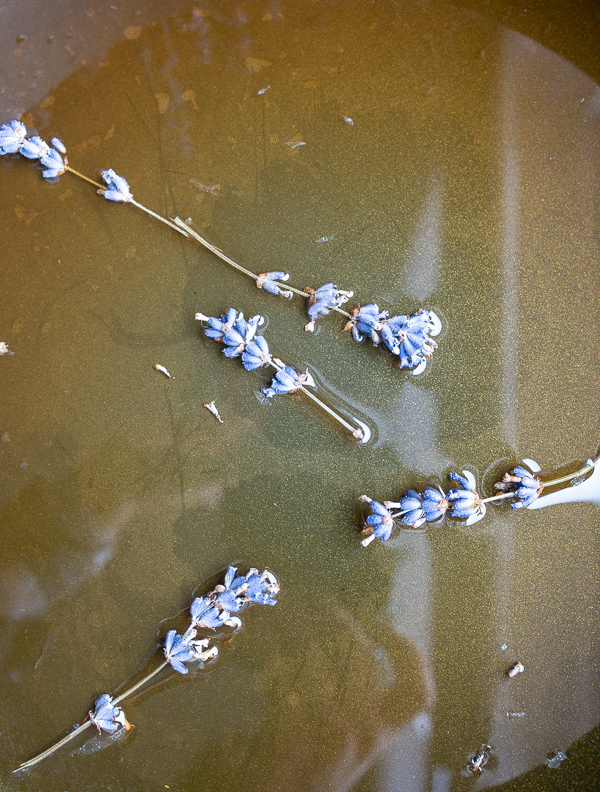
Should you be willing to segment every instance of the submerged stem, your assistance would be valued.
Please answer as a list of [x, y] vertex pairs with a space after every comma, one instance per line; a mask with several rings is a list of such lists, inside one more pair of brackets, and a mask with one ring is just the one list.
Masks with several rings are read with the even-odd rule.
[[[259, 275], [247, 269], [227, 256], [218, 248], [205, 239], [180, 218], [176, 216], [173, 220], [161, 216], [133, 199], [129, 203], [183, 235], [192, 238], [229, 265], [256, 281]], [[106, 189], [106, 185], [101, 184], [76, 170], [67, 164], [64, 169], [102, 190]], [[274, 281], [283, 289], [291, 292], [305, 299], [309, 295], [285, 282]], [[332, 309], [351, 319], [351, 314], [337, 306]]]
[[[210, 243], [199, 234], [180, 218], [175, 216], [174, 221], [180, 232], [187, 234], [231, 266], [255, 280], [258, 280], [258, 275], [252, 272], [228, 257], [218, 248]], [[284, 290], [290, 291], [304, 299], [308, 297], [307, 293], [292, 286], [286, 282], [274, 281]], [[332, 309], [351, 319], [351, 314], [338, 307]]]
[[[322, 408], [325, 411], [348, 430], [352, 433], [355, 438], [361, 439], [365, 436], [361, 427], [354, 427], [331, 408], [323, 402], [308, 389], [300, 384], [299, 389]], [[272, 359], [271, 358], [270, 364], [279, 371], [285, 370]]]
[[587, 464], [582, 468], [578, 471], [547, 482], [543, 482], [545, 488], [569, 481], [580, 476], [584, 475], [589, 472], [593, 470], [600, 460], [600, 456], [599, 458], [589, 464]]
[[[55, 752], [64, 745], [72, 740], [91, 725], [93, 721], [87, 720], [61, 740], [49, 748], [32, 759], [22, 764], [12, 772], [17, 773], [35, 765]], [[111, 701], [115, 705], [132, 695], [161, 671], [168, 665], [167, 661], [163, 661], [159, 666], [122, 694]]]
[[[238, 264], [223, 253], [220, 249], [213, 245], [205, 239], [187, 224], [179, 217], [175, 217], [174, 222], [180, 231], [190, 236], [206, 248], [231, 266], [255, 280], [258, 278], [258, 275]], [[290, 288], [288, 285], [286, 288]]]
[[168, 662], [165, 660], [160, 665], [141, 680], [119, 696], [113, 700], [113, 704], [115, 705], [120, 702], [129, 697], [149, 681], [167, 666]]
[[91, 720], [88, 720], [72, 731], [64, 738], [50, 748], [28, 761], [22, 764], [11, 772], [17, 773], [35, 765], [52, 754], [82, 732], [91, 725]]

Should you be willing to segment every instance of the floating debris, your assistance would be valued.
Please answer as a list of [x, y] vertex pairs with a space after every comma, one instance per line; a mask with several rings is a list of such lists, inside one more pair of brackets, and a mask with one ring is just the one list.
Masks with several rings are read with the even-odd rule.
[[213, 401], [204, 404], [203, 406], [211, 412], [216, 418], [218, 422], [223, 423], [223, 421], [219, 414], [218, 410], [216, 407], [214, 399]]
[[212, 340], [222, 343], [224, 355], [230, 358], [240, 357], [245, 369], [252, 371], [267, 365], [276, 369], [276, 373], [269, 388], [263, 388], [261, 392], [267, 399], [277, 395], [293, 393], [299, 389], [356, 437], [364, 442], [368, 439], [365, 426], [356, 420], [354, 426], [308, 390], [308, 386], [314, 388], [316, 384], [308, 369], [304, 373], [300, 373], [271, 354], [267, 341], [262, 335], [256, 335], [257, 330], [264, 322], [264, 317], [256, 315], [246, 320], [243, 313], [231, 308], [220, 317], [211, 317], [199, 312], [195, 314], [195, 319], [208, 323], [204, 328], [205, 335]]
[[170, 379], [175, 379], [175, 377], [169, 373], [169, 371], [163, 366], [160, 364], [156, 363], [152, 365], [154, 369], [162, 373], [167, 377]]
[[474, 773], [479, 774], [483, 771], [483, 768], [487, 763], [489, 759], [489, 753], [492, 747], [488, 744], [482, 744], [478, 751], [474, 754], [466, 768], [467, 773], [472, 774]]
[[15, 353], [9, 349], [7, 344], [5, 343], [7, 342], [0, 342], [0, 356], [7, 355], [12, 355]]
[[263, 95], [272, 87], [269, 85], [267, 86], [262, 88], [258, 90], [258, 95]]
[[331, 236], [324, 236], [314, 241], [317, 243], [323, 243], [328, 242], [334, 240], [334, 235], [329, 235]]
[[508, 677], [512, 678], [519, 674], [524, 672], [524, 665], [520, 662], [516, 662], [508, 669], [507, 673]]
[[[223, 584], [218, 585], [204, 597], [196, 597], [190, 607], [190, 625], [181, 635], [174, 629], [168, 631], [162, 646], [163, 662], [137, 683], [114, 699], [106, 693], [97, 698], [94, 706], [83, 723], [75, 727], [68, 735], [51, 747], [32, 759], [21, 764], [13, 773], [24, 771], [48, 757], [92, 725], [100, 731], [114, 736], [132, 728], [122, 709], [118, 704], [139, 690], [168, 666], [181, 675], [187, 675], [189, 663], [201, 668], [219, 654], [216, 646], [209, 646], [210, 638], [196, 639], [198, 627], [213, 630], [227, 626], [238, 631], [242, 624], [241, 619], [231, 613], [239, 613], [251, 604], [276, 605], [277, 601], [274, 597], [280, 592], [280, 585], [275, 575], [266, 568], [262, 573], [253, 567], [244, 575], [238, 575], [236, 567], [229, 566], [226, 572]], [[105, 746], [95, 744], [88, 750], [85, 746], [75, 753], [93, 753]]]
[[507, 711], [506, 714], [507, 717], [516, 718], [521, 718], [525, 717], [525, 712], [521, 712]]
[[547, 766], [551, 769], [558, 769], [563, 761], [564, 761], [568, 758], [566, 754], [561, 751], [557, 751], [555, 754], [547, 759]]
[[190, 183], [195, 186], [202, 191], [209, 194], [216, 194], [220, 189], [220, 184], [206, 185], [199, 181], [194, 180], [190, 180]]
[[353, 127], [354, 123], [353, 119], [344, 115], [341, 116], [341, 117], [344, 122]]
[[289, 141], [284, 143], [284, 145], [288, 145], [291, 149], [295, 149], [299, 147], [307, 145], [306, 144], [306, 142], [302, 141], [296, 141], [298, 142], [293, 141]]

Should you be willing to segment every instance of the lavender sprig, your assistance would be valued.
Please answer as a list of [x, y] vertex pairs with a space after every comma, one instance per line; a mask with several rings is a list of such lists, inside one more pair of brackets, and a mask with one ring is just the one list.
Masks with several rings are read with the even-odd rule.
[[574, 486], [596, 467], [600, 461], [600, 457], [594, 461], [589, 460], [583, 468], [571, 474], [545, 481], [535, 475], [540, 469], [537, 463], [529, 458], [505, 473], [501, 481], [494, 484], [494, 488], [498, 494], [485, 498], [478, 493], [474, 474], [464, 469], [461, 474], [451, 471], [449, 478], [458, 485], [445, 493], [441, 487], [426, 486], [422, 493], [408, 489], [399, 500], [378, 502], [364, 494], [358, 499], [369, 504], [371, 512], [364, 520], [360, 533], [364, 537], [360, 544], [366, 548], [375, 538], [386, 540], [390, 537], [395, 524], [400, 523], [411, 528], [419, 528], [428, 523], [441, 524], [447, 515], [454, 519], [462, 521], [468, 526], [475, 524], [486, 515], [486, 504], [493, 502], [511, 502], [511, 509], [530, 508], [545, 489], [567, 482]]
[[368, 429], [355, 418], [355, 425], [351, 424], [311, 392], [308, 387], [315, 388], [316, 384], [308, 369], [303, 374], [272, 355], [266, 340], [263, 335], [256, 335], [258, 329], [264, 322], [264, 317], [256, 315], [246, 320], [242, 312], [232, 308], [220, 317], [211, 317], [199, 312], [194, 315], [196, 320], [205, 322], [204, 333], [210, 339], [223, 344], [223, 353], [228, 358], [240, 357], [245, 369], [250, 371], [269, 365], [277, 370], [269, 388], [263, 388], [262, 393], [267, 398], [299, 391], [304, 393], [351, 433], [355, 438], [366, 442], [368, 435]]
[[156, 213], [133, 198], [128, 182], [111, 168], [101, 171], [102, 184], [77, 171], [69, 165], [64, 144], [56, 137], [52, 138], [50, 146], [38, 136], [27, 137], [27, 127], [17, 119], [0, 126], [0, 155], [20, 153], [28, 159], [38, 161], [44, 168], [42, 175], [47, 179], [54, 180], [66, 172], [72, 173], [96, 187], [99, 195], [113, 202], [131, 204], [181, 234], [198, 242], [229, 265], [253, 279], [257, 287], [268, 293], [290, 299], [296, 294], [306, 300], [309, 321], [304, 328], [308, 331], [314, 331], [317, 319], [324, 317], [335, 310], [349, 319], [345, 329], [354, 329], [353, 336], [358, 341], [366, 331], [376, 346], [383, 341], [393, 353], [399, 357], [399, 366], [417, 375], [425, 368], [428, 359], [437, 347], [432, 337], [440, 332], [441, 324], [434, 312], [421, 310], [411, 317], [398, 316], [387, 319], [373, 334], [367, 326], [371, 309], [378, 310], [376, 305], [355, 306], [350, 313], [341, 307], [354, 295], [352, 291], [340, 289], [332, 283], [327, 283], [316, 289], [309, 287], [301, 290], [287, 283], [290, 274], [278, 270], [257, 274], [235, 262], [179, 218], [168, 219]]
[[161, 664], [130, 688], [115, 698], [105, 693], [96, 698], [94, 706], [83, 723], [50, 748], [28, 761], [21, 764], [13, 773], [20, 772], [35, 765], [52, 754], [92, 725], [111, 735], [123, 730], [128, 731], [131, 727], [119, 703], [130, 697], [168, 666], [184, 676], [189, 670], [187, 664], [193, 663], [200, 667], [218, 656], [218, 647], [210, 645], [210, 638], [197, 639], [198, 628], [213, 630], [225, 626], [234, 627], [237, 631], [241, 626], [241, 619], [237, 616], [231, 616], [232, 611], [239, 612], [253, 604], [276, 605], [277, 601], [274, 597], [280, 592], [280, 585], [276, 577], [267, 568], [261, 573], [252, 567], [246, 575], [237, 575], [237, 568], [229, 566], [225, 575], [224, 584], [218, 585], [204, 597], [196, 597], [190, 607], [190, 624], [182, 635], [173, 630], [168, 631], [162, 646], [164, 659]]

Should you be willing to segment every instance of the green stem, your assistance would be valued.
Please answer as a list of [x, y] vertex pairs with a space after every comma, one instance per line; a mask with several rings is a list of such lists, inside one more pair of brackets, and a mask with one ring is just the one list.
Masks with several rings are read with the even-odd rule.
[[[28, 769], [54, 753], [81, 733], [92, 724], [91, 719], [82, 724], [57, 743], [32, 759], [22, 764], [12, 772], [15, 773]], [[165, 661], [128, 690], [113, 700], [112, 703], [116, 705], [133, 694], [166, 667], [169, 664]]]
[[[361, 439], [364, 437], [362, 429], [359, 427], [354, 427], [312, 393], [312, 392], [302, 385], [299, 385], [299, 389], [322, 408], [326, 412], [353, 434], [354, 438]], [[284, 371], [283, 367], [279, 365], [271, 358], [270, 364], [279, 371]]]

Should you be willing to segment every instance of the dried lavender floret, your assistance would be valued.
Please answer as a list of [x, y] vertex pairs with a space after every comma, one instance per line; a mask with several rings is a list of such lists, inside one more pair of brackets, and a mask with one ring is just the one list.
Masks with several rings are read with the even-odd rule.
[[307, 310], [309, 321], [305, 327], [305, 331], [313, 332], [315, 328], [317, 319], [326, 316], [333, 310], [344, 304], [353, 296], [354, 292], [340, 289], [332, 283], [327, 283], [315, 290], [309, 287], [304, 288], [304, 292], [308, 295]]
[[201, 313], [195, 313], [195, 319], [208, 322], [208, 326], [203, 330], [206, 336], [216, 341], [222, 341], [225, 334], [228, 330], [234, 326], [238, 316], [238, 312], [234, 308], [230, 308], [227, 312], [219, 318], [206, 316]]
[[52, 148], [49, 148], [47, 152], [40, 157], [40, 163], [47, 169], [42, 172], [42, 176], [47, 179], [55, 178], [63, 174], [66, 169], [66, 164], [59, 152]]
[[113, 705], [111, 696], [107, 694], [103, 694], [96, 699], [94, 706], [94, 710], [89, 712], [91, 722], [97, 727], [99, 732], [104, 731], [110, 734], [113, 734], [120, 728], [130, 729], [130, 725], [127, 720], [123, 711], [120, 707]]
[[263, 289], [270, 294], [282, 296], [287, 299], [291, 299], [293, 295], [292, 291], [286, 289], [282, 289], [280, 284], [275, 281], [285, 281], [289, 280], [289, 274], [282, 271], [274, 271], [260, 274], [259, 275], [255, 282], [256, 286]]
[[302, 386], [316, 387], [312, 376], [307, 369], [305, 373], [301, 374], [292, 367], [286, 365], [282, 370], [278, 370], [273, 379], [269, 388], [263, 388], [261, 392], [268, 398], [274, 397], [272, 396], [296, 392]]
[[111, 168], [101, 172], [101, 177], [107, 186], [107, 188], [97, 190], [98, 194], [109, 200], [117, 202], [131, 202], [133, 198], [126, 180], [120, 176]]
[[40, 159], [49, 152], [49, 147], [45, 142], [45, 141], [38, 136], [34, 136], [22, 142], [19, 150], [22, 155], [29, 159]]
[[494, 484], [495, 491], [510, 493], [515, 500], [511, 505], [512, 509], [527, 508], [539, 497], [543, 490], [545, 485], [541, 480], [533, 475], [532, 472], [522, 466], [518, 465], [508, 472], [504, 474], [502, 481]]
[[272, 358], [269, 349], [268, 344], [263, 336], [255, 336], [246, 346], [242, 356], [242, 362], [246, 370], [254, 370], [270, 363]]
[[360, 342], [364, 339], [364, 336], [369, 336], [375, 346], [379, 345], [382, 341], [380, 334], [383, 327], [383, 322], [389, 315], [388, 311], [379, 311], [378, 305], [374, 304], [369, 304], [364, 306], [356, 305], [351, 312], [351, 318], [343, 329], [346, 331], [351, 331], [355, 341]]
[[466, 525], [471, 525], [477, 522], [485, 516], [486, 511], [486, 507], [476, 490], [476, 483], [473, 474], [468, 471], [462, 470], [463, 475], [454, 472], [450, 473], [450, 478], [458, 483], [460, 486], [449, 491], [446, 497], [450, 504], [450, 515], [455, 518], [462, 519], [466, 519]]
[[188, 670], [184, 664], [192, 660], [196, 659], [193, 649], [190, 644], [190, 639], [196, 635], [196, 630], [189, 631], [189, 637], [181, 636], [173, 629], [168, 632], [166, 636], [163, 653], [166, 659], [170, 664], [174, 670], [181, 674], [187, 674]]
[[386, 541], [390, 536], [394, 526], [394, 517], [385, 505], [378, 502], [363, 494], [358, 500], [368, 503], [373, 513], [367, 517], [361, 533], [365, 538], [360, 542], [363, 547], [367, 546], [378, 536], [382, 541]]
[[0, 126], [0, 155], [10, 154], [19, 152], [21, 146], [26, 138], [27, 130], [24, 124], [17, 120], [12, 120]]

